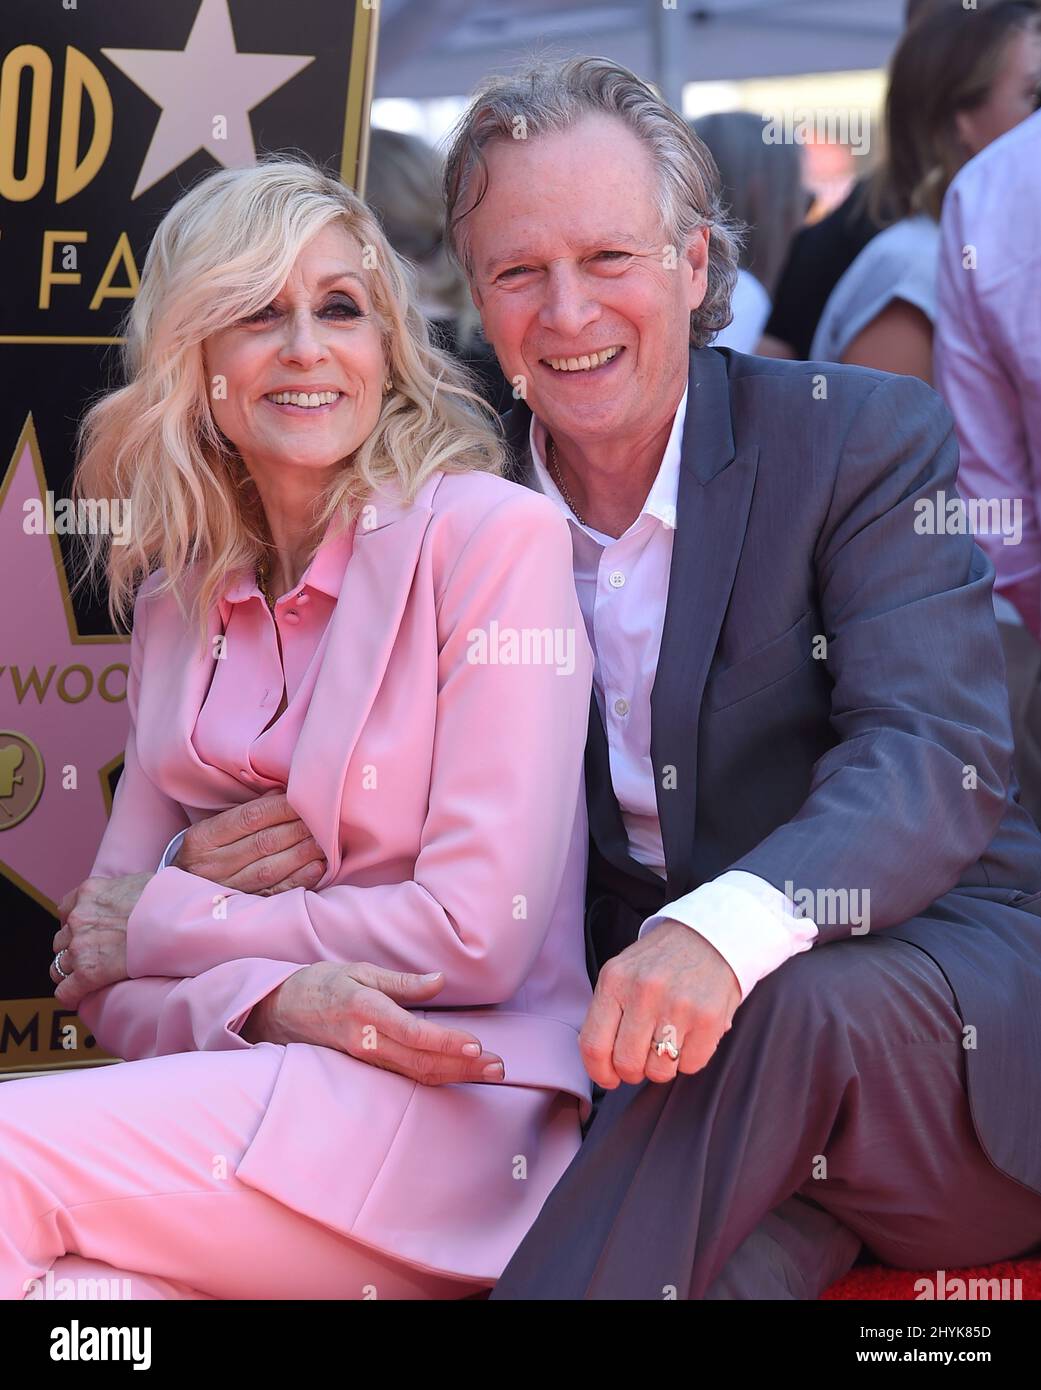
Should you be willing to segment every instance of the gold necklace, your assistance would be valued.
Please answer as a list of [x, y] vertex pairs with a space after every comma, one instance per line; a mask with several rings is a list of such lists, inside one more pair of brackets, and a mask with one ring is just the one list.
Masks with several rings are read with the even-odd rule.
[[552, 437], [548, 437], [548, 459], [552, 476], [566, 503], [580, 524], [584, 525], [588, 524], [580, 513], [565, 484], [559, 470], [556, 459], [556, 447]]
[[256, 572], [256, 577], [258, 586], [270, 611], [273, 613], [275, 606], [275, 600], [271, 595], [268, 589], [267, 582], [267, 561], [262, 561], [258, 566]]

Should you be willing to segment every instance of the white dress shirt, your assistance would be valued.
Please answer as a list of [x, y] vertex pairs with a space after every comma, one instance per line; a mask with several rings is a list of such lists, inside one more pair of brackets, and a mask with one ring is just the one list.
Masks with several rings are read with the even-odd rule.
[[[533, 414], [529, 439], [536, 478], [541, 491], [563, 511], [571, 526], [576, 587], [594, 657], [594, 690], [607, 735], [612, 783], [626, 829], [631, 857], [665, 878], [666, 872], [650, 748], [651, 722], [650, 698], [661, 644], [676, 522], [682, 436], [688, 395], [684, 390], [660, 467], [639, 515], [620, 537], [614, 538], [579, 522], [545, 468], [546, 430]], [[798, 915], [791, 901], [776, 887], [745, 871], [729, 871], [672, 902], [642, 924], [640, 936], [670, 918], [696, 930], [726, 959], [740, 984], [743, 1002], [754, 985], [793, 955], [810, 948], [818, 930], [810, 918]]]

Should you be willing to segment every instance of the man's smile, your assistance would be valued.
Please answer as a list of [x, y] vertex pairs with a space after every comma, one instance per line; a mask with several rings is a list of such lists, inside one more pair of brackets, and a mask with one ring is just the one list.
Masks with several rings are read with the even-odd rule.
[[573, 374], [586, 376], [603, 374], [617, 358], [625, 352], [624, 346], [613, 345], [606, 348], [577, 356], [557, 357], [548, 356], [540, 359], [540, 365], [547, 367], [556, 374], [561, 375]]

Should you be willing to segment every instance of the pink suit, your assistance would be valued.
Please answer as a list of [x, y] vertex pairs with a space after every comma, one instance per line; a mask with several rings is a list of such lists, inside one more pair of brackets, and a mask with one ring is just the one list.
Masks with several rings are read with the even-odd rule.
[[[266, 897], [241, 894], [172, 867], [155, 874], [128, 920], [128, 979], [87, 998], [79, 1014], [105, 1048], [128, 1060], [183, 1055], [0, 1086], [0, 1232], [30, 1231], [19, 1243], [0, 1235], [0, 1277], [38, 1273], [66, 1250], [186, 1283], [216, 1296], [235, 1296], [235, 1276], [205, 1278], [213, 1253], [162, 1255], [176, 1225], [157, 1221], [144, 1248], [127, 1248], [94, 1222], [77, 1227], [67, 1209], [80, 1203], [76, 1159], [111, 1124], [114, 1147], [141, 1111], [138, 1165], [90, 1196], [92, 1211], [170, 1186], [162, 1115], [180, 1143], [198, 1138], [196, 1197], [235, 1192], [242, 1212], [241, 1263], [263, 1208], [287, 1245], [266, 1254], [291, 1277], [297, 1235], [341, 1253], [367, 1249], [379, 1268], [489, 1283], [496, 1279], [577, 1148], [590, 1090], [576, 1038], [589, 1001], [582, 928], [587, 831], [582, 770], [593, 663], [574, 589], [569, 529], [545, 498], [489, 475], [436, 473], [409, 507], [387, 494], [365, 513], [353, 537], [327, 538], [311, 566], [343, 582], [314, 659], [301, 666], [287, 710], [264, 736], [265, 758], [229, 770], [203, 760], [200, 709], [215, 678], [212, 639], [228, 631], [224, 691], [258, 692], [260, 654], [228, 625], [229, 605], [253, 589], [247, 577], [210, 613], [205, 647], [172, 598], [144, 584], [136, 606], [128, 698], [131, 720], [124, 771], [92, 874], [112, 876], [152, 870], [176, 830], [278, 785], [279, 757], [287, 759], [286, 793], [329, 860], [319, 887]], [[505, 1060], [504, 1083], [426, 1088], [328, 1047], [246, 1043], [237, 1032], [253, 1005], [301, 966], [319, 960], [364, 961], [406, 971], [444, 970], [447, 983], [428, 1014], [467, 1029]], [[211, 1176], [214, 1148], [234, 1154], [229, 1178]], [[235, 1136], [209, 1133], [239, 1105]], [[82, 1229], [87, 1250], [61, 1233]], [[197, 1091], [213, 1079], [211, 1109]], [[55, 1143], [47, 1147], [38, 1131], [49, 1122]], [[225, 1219], [220, 1245], [236, 1244]]]

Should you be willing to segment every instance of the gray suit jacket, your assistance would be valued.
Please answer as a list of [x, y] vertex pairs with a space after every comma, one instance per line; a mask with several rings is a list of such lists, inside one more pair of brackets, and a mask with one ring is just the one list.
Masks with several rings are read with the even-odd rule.
[[[870, 893], [870, 930], [891, 932], [927, 951], [945, 973], [977, 1044], [966, 1051], [973, 1116], [984, 1147], [999, 1168], [1041, 1192], [1041, 1109], [1028, 1099], [1041, 1092], [1041, 835], [1016, 799], [1003, 656], [992, 607], [993, 566], [969, 535], [917, 532], [915, 500], [954, 497], [958, 455], [951, 417], [938, 395], [916, 379], [831, 364], [775, 361], [712, 348], [692, 350], [673, 555], [661, 651], [652, 696], [652, 752], [668, 885], [631, 858], [611, 783], [606, 740], [595, 699], [591, 707], [587, 778], [592, 846], [590, 899], [605, 889], [629, 902], [632, 920], [732, 868], [836, 906], [851, 892]], [[515, 480], [534, 485], [528, 448], [529, 409], [519, 401], [506, 421]], [[851, 936], [849, 920], [825, 920], [814, 947]]]

